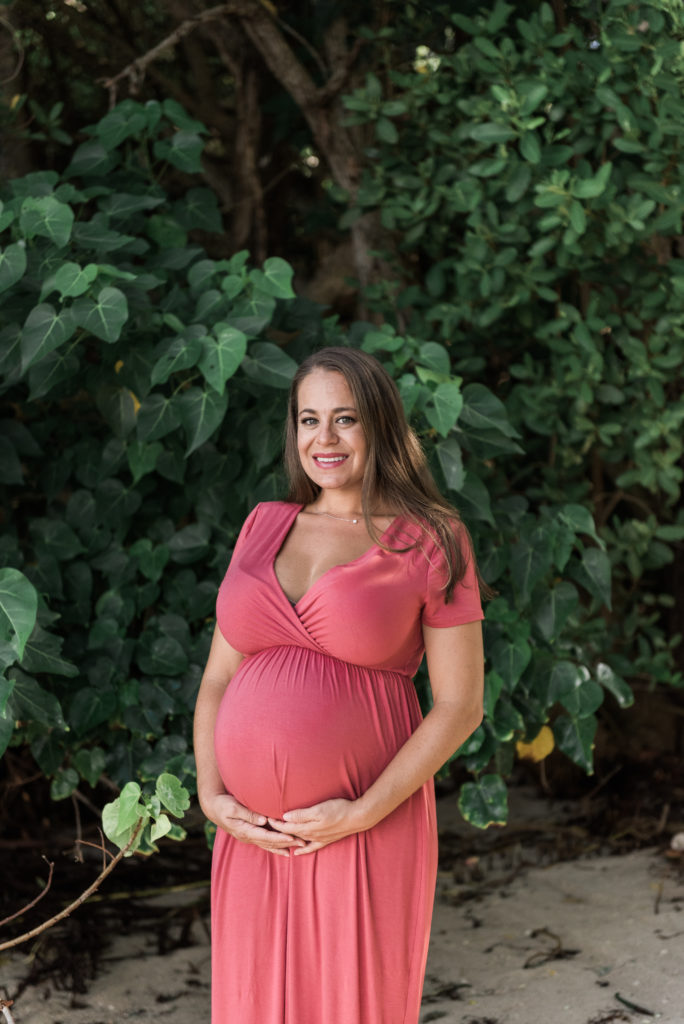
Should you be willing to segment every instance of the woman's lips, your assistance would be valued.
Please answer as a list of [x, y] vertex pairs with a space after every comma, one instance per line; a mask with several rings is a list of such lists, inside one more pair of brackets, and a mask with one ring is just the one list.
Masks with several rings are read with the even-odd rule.
[[313, 461], [322, 468], [333, 468], [342, 464], [349, 457], [346, 455], [319, 455], [313, 455]]

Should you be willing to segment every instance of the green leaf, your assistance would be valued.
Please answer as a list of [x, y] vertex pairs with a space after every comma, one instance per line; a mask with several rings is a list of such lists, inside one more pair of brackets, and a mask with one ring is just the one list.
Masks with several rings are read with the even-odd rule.
[[570, 205], [569, 216], [571, 226], [579, 237], [585, 232], [587, 224], [585, 212], [581, 204], [575, 200]]
[[271, 257], [264, 262], [263, 271], [258, 269], [252, 270], [249, 275], [249, 279], [258, 290], [266, 295], [281, 299], [295, 298], [295, 294], [292, 288], [293, 269], [285, 260], [278, 257]]
[[58, 350], [49, 353], [29, 369], [28, 380], [30, 389], [29, 400], [33, 401], [44, 396], [62, 382], [72, 378], [79, 368], [79, 360], [71, 351]]
[[0, 294], [15, 285], [24, 275], [27, 264], [26, 247], [24, 242], [20, 241], [9, 245], [0, 252]]
[[606, 552], [597, 547], [592, 547], [585, 550], [582, 554], [580, 566], [572, 565], [569, 569], [574, 578], [588, 590], [592, 595], [598, 599], [610, 609], [612, 607], [611, 600], [611, 567], [609, 558]]
[[464, 512], [469, 519], [485, 521], [494, 527], [495, 523], [491, 507], [491, 500], [488, 490], [480, 478], [473, 471], [467, 470], [465, 476], [465, 480], [460, 490], [457, 504]]
[[162, 813], [157, 818], [155, 822], [151, 825], [150, 836], [152, 842], [164, 837], [171, 829], [171, 822], [167, 815]]
[[465, 475], [463, 465], [461, 448], [456, 438], [450, 437], [437, 443], [435, 449], [448, 489], [459, 492], [463, 486]]
[[92, 748], [83, 748], [75, 753], [72, 757], [72, 762], [79, 773], [93, 789], [96, 786], [106, 767], [106, 757], [103, 749], [99, 747]]
[[182, 817], [184, 813], [190, 806], [190, 798], [188, 792], [174, 775], [167, 773], [162, 773], [157, 780], [155, 790], [161, 802], [168, 811], [177, 817]]
[[508, 814], [507, 793], [506, 785], [499, 774], [486, 774], [475, 782], [467, 782], [462, 785], [458, 801], [459, 809], [465, 820], [474, 826], [483, 829], [493, 825], [502, 825], [506, 824]]
[[177, 531], [167, 542], [167, 549], [171, 558], [175, 561], [184, 564], [197, 561], [206, 555], [209, 545], [211, 529], [207, 523], [201, 522], [199, 523], [191, 523]]
[[83, 268], [77, 263], [69, 261], [61, 265], [54, 275], [53, 282], [54, 287], [60, 292], [62, 298], [79, 296], [87, 290], [98, 274], [98, 268], [96, 264], [90, 263]]
[[602, 194], [606, 188], [612, 172], [612, 163], [609, 160], [602, 165], [598, 171], [593, 177], [576, 179], [572, 187], [572, 194], [578, 199], [596, 198]]
[[18, 668], [11, 669], [15, 684], [8, 701], [8, 707], [9, 717], [15, 720], [25, 720], [39, 723], [50, 728], [56, 727], [62, 729], [66, 727], [60, 703], [55, 695], [48, 692], [40, 686], [36, 680]]
[[114, 160], [100, 140], [92, 139], [81, 144], [76, 150], [65, 172], [65, 177], [71, 177], [97, 174], [103, 176], [114, 166]]
[[553, 731], [557, 747], [573, 761], [581, 767], [589, 774], [593, 774], [593, 755], [594, 741], [597, 725], [596, 716], [590, 715], [584, 718], [575, 719], [560, 715], [553, 724]]
[[546, 641], [551, 642], [558, 638], [568, 618], [579, 607], [579, 596], [575, 587], [567, 581], [561, 581], [549, 588], [542, 586], [534, 597], [532, 605], [533, 621]]
[[20, 216], [20, 225], [27, 238], [32, 238], [37, 235], [48, 238], [59, 248], [63, 248], [69, 241], [74, 220], [74, 214], [71, 208], [54, 197], [50, 195], [37, 198], [31, 197], [26, 198], [22, 204]]
[[128, 318], [128, 307], [125, 295], [118, 289], [114, 287], [105, 287], [99, 293], [96, 302], [88, 298], [80, 298], [72, 305], [73, 313], [77, 323], [92, 334], [104, 341], [110, 343], [116, 342], [120, 338], [121, 331]]
[[543, 82], [529, 82], [519, 85], [519, 91], [523, 99], [519, 111], [521, 117], [528, 117], [548, 95], [548, 88]]
[[399, 133], [394, 123], [385, 116], [380, 116], [377, 120], [375, 128], [376, 137], [381, 141], [391, 145], [396, 144], [399, 140]]
[[12, 738], [15, 726], [13, 719], [0, 715], [0, 757], [3, 756]]
[[124, 140], [141, 134], [147, 126], [147, 116], [142, 105], [130, 99], [125, 99], [96, 123], [96, 132], [105, 150], [111, 150], [117, 148]]
[[485, 676], [484, 695], [483, 705], [486, 718], [493, 719], [496, 706], [504, 686], [504, 680], [494, 671], [488, 671]]
[[116, 803], [118, 804], [117, 831], [121, 832], [127, 829], [134, 827], [137, 821], [141, 816], [140, 800], [142, 795], [140, 786], [135, 782], [129, 782], [124, 786]]
[[156, 360], [150, 375], [150, 382], [152, 386], [166, 382], [173, 373], [190, 368], [196, 365], [202, 353], [202, 341], [205, 336], [203, 330], [201, 334], [196, 334], [190, 330], [169, 341], [163, 341], [155, 348], [154, 353]]
[[22, 668], [30, 672], [43, 672], [70, 677], [79, 676], [79, 670], [73, 663], [61, 657], [62, 638], [56, 636], [43, 630], [40, 626], [36, 625], [26, 645], [21, 662]]
[[233, 376], [240, 365], [246, 353], [247, 347], [247, 338], [242, 332], [225, 324], [217, 324], [214, 328], [215, 337], [206, 337], [202, 339], [202, 354], [199, 360], [199, 367], [208, 383], [221, 395], [224, 393], [227, 380]]
[[511, 546], [511, 574], [521, 602], [527, 604], [533, 589], [538, 582], [551, 567], [552, 540], [548, 532], [542, 526], [538, 526], [533, 529], [521, 532], [520, 539]]
[[490, 651], [490, 660], [492, 669], [500, 675], [509, 693], [512, 693], [525, 670], [529, 664], [532, 656], [532, 650], [526, 640], [522, 636], [518, 636], [513, 639], [501, 638], [492, 645]]
[[363, 341], [361, 346], [362, 350], [372, 354], [378, 351], [396, 352], [404, 346], [404, 339], [391, 333], [384, 331], [373, 330], [368, 332], [363, 336]]
[[181, 130], [174, 134], [170, 140], [159, 140], [154, 143], [154, 153], [157, 158], [164, 159], [183, 172], [193, 174], [202, 173], [202, 155], [204, 148], [204, 142], [200, 135], [193, 131]]
[[563, 660], [556, 663], [552, 669], [549, 686], [549, 701], [554, 702], [558, 701], [569, 711], [573, 718], [584, 718], [592, 714], [601, 704], [603, 700], [603, 691], [600, 686], [591, 679], [590, 674], [586, 666]]
[[463, 390], [464, 405], [460, 418], [461, 422], [480, 430], [495, 430], [503, 434], [507, 437], [516, 438], [520, 436], [518, 432], [510, 422], [504, 405], [487, 387], [478, 383], [470, 383]]
[[53, 801], [58, 801], [66, 798], [72, 794], [77, 787], [79, 782], [79, 774], [72, 768], [64, 768], [58, 770], [50, 785], [50, 796]]
[[218, 233], [223, 230], [222, 220], [216, 195], [212, 190], [202, 187], [190, 188], [184, 195], [182, 201], [175, 205], [174, 212], [179, 222], [187, 229], [198, 229]]
[[456, 423], [463, 407], [464, 400], [460, 387], [461, 378], [456, 378], [439, 384], [433, 393], [425, 411], [426, 416], [429, 422], [443, 437], [447, 436]]
[[142, 401], [138, 412], [136, 426], [138, 438], [142, 441], [152, 441], [160, 439], [180, 425], [180, 419], [176, 410], [175, 401], [157, 392], [153, 392]]
[[66, 308], [57, 313], [54, 307], [46, 302], [33, 307], [23, 326], [21, 338], [22, 368], [23, 372], [57, 348], [70, 338], [76, 328], [76, 322], [70, 309]]
[[27, 642], [35, 626], [37, 610], [37, 593], [35, 588], [19, 570], [12, 568], [1, 568], [0, 573], [0, 638], [4, 642], [9, 642], [16, 654], [17, 659], [21, 659]]
[[524, 163], [519, 163], [515, 169], [506, 187], [505, 196], [507, 201], [512, 204], [517, 203], [522, 197], [529, 186], [532, 176], [531, 171], [528, 165]]
[[159, 456], [163, 451], [163, 445], [157, 442], [150, 444], [138, 441], [131, 441], [127, 447], [126, 453], [128, 463], [133, 479], [133, 483], [137, 484], [140, 479], [154, 470]]
[[190, 454], [203, 444], [218, 428], [222, 423], [228, 407], [228, 394], [219, 395], [214, 390], [206, 391], [197, 387], [191, 387], [175, 398], [175, 410], [184, 429], [187, 441], [186, 456]]
[[536, 132], [528, 131], [522, 137], [520, 141], [520, 151], [523, 158], [530, 163], [536, 165], [541, 161], [542, 151]]
[[296, 362], [279, 347], [270, 342], [255, 342], [250, 345], [243, 362], [243, 368], [248, 377], [261, 383], [278, 388], [288, 389], [297, 367]]
[[39, 517], [32, 520], [29, 525], [29, 529], [36, 545], [40, 545], [41, 553], [47, 553], [62, 561], [71, 560], [86, 550], [74, 531], [63, 519]]
[[561, 521], [565, 523], [573, 530], [575, 534], [585, 534], [592, 537], [601, 548], [605, 548], [605, 542], [597, 535], [596, 526], [593, 517], [589, 509], [582, 505], [576, 504], [565, 504], [558, 509], [558, 516]]
[[109, 387], [105, 386], [99, 389], [96, 395], [96, 404], [103, 418], [117, 438], [126, 438], [136, 425], [138, 403], [136, 398], [128, 387]]
[[609, 665], [600, 661], [596, 666], [595, 673], [599, 684], [612, 693], [621, 708], [631, 707], [634, 703], [634, 695], [632, 689], [621, 677], [617, 675]]
[[250, 298], [244, 298], [236, 304], [230, 315], [229, 325], [244, 332], [249, 338], [257, 335], [271, 322], [276, 306], [276, 299], [261, 292], [258, 292]]
[[[418, 364], [427, 368], [438, 374], [448, 376], [451, 371], [449, 354], [447, 350], [444, 346], [434, 342], [426, 342], [420, 345], [418, 357], [416, 361]], [[463, 381], [459, 376], [454, 378], [459, 384]], [[398, 339], [401, 343], [399, 347], [403, 344], [403, 339]]]
[[142, 538], [134, 543], [129, 550], [130, 556], [138, 563], [141, 573], [148, 579], [155, 582], [160, 579], [170, 556], [169, 548], [165, 545], [154, 546], [148, 538]]
[[5, 715], [8, 700], [15, 686], [15, 680], [6, 678], [3, 674], [0, 677], [0, 717]]
[[485, 122], [476, 125], [470, 129], [469, 135], [474, 140], [490, 145], [501, 143], [505, 143], [515, 137], [516, 133], [509, 125], [493, 122]]

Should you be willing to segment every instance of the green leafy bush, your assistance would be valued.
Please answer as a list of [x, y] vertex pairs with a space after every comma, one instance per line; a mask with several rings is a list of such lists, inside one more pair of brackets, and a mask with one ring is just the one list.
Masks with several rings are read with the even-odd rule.
[[[673, 609], [674, 558], [681, 557], [684, 517], [681, 506], [684, 405], [684, 266], [681, 249], [684, 185], [680, 148], [684, 125], [684, 15], [680, 4], [606, 2], [524, 6], [499, 1], [476, 14], [444, 4], [431, 8], [429, 27], [421, 10], [395, 4], [396, 19], [381, 34], [386, 59], [346, 101], [350, 121], [375, 131], [358, 194], [343, 215], [343, 223], [375, 212], [391, 241], [382, 256], [393, 269], [368, 290], [372, 307], [399, 330], [443, 343], [453, 372], [491, 386], [526, 452], [497, 460], [495, 448], [475, 448], [466, 476], [466, 498], [475, 473], [489, 496], [490, 518], [477, 542], [480, 551], [496, 546], [486, 571], [511, 610], [515, 630], [538, 629], [545, 617], [548, 579], [540, 575], [531, 618], [524, 612], [529, 586], [511, 601], [508, 584], [520, 570], [503, 552], [511, 529], [528, 552], [534, 592], [536, 565], [542, 566], [559, 528], [554, 507], [568, 501], [595, 517], [600, 543], [588, 552], [580, 574], [569, 566], [568, 576], [587, 585], [589, 576], [607, 604], [607, 558], [613, 575], [612, 609], [582, 626], [582, 643], [619, 675], [683, 685], [675, 654], [682, 640]], [[404, 43], [413, 24], [413, 39], [430, 39], [408, 63]], [[448, 438], [450, 468], [458, 467], [458, 431]], [[569, 611], [572, 600], [565, 581], [554, 605]], [[558, 740], [577, 745], [561, 728]], [[571, 657], [579, 672], [584, 660]]]
[[163, 828], [161, 804], [176, 813], [160, 793], [160, 775], [194, 789], [194, 765], [190, 744], [191, 714], [211, 635], [215, 594], [238, 528], [253, 503], [283, 495], [280, 455], [284, 397], [297, 361], [322, 344], [349, 343], [379, 354], [395, 379], [445, 490], [459, 503], [474, 534], [484, 574], [500, 592], [487, 611], [488, 671], [484, 722], [460, 753], [477, 778], [462, 789], [462, 812], [480, 826], [505, 817], [505, 787], [500, 774], [510, 766], [516, 739], [532, 739], [551, 717], [558, 747], [590, 772], [597, 709], [607, 689], [626, 705], [632, 696], [602, 638], [600, 609], [610, 601], [610, 561], [580, 494], [507, 492], [506, 475], [523, 462], [525, 440], [501, 401], [477, 376], [480, 358], [438, 331], [426, 316], [417, 332], [398, 334], [391, 325], [354, 324], [346, 334], [316, 306], [294, 295], [289, 264], [275, 257], [254, 269], [246, 252], [225, 255], [217, 198], [198, 182], [204, 129], [174, 104], [123, 102], [89, 131], [63, 174], [39, 173], [6, 183], [0, 194], [0, 337], [4, 442], [0, 593], [5, 586], [0, 734], [1, 744], [27, 745], [59, 800], [106, 774], [123, 792], [105, 818], [109, 837], [124, 846], [140, 816], [147, 824], [139, 849], [150, 849]]

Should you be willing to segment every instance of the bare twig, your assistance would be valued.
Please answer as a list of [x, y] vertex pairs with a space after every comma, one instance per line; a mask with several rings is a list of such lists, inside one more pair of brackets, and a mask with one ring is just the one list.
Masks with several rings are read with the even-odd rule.
[[103, 870], [106, 865], [106, 857], [114, 858], [114, 855], [104, 847], [104, 841], [100, 845], [81, 839], [77, 839], [76, 843], [83, 846], [88, 846], [103, 853]]
[[50, 888], [52, 880], [54, 868], [54, 862], [49, 862], [43, 855], [43, 858], [49, 866], [49, 874], [47, 882], [42, 891], [31, 901], [19, 910], [4, 919], [0, 921], [0, 928], [29, 910], [39, 902], [46, 894]]
[[187, 35], [196, 29], [199, 25], [223, 16], [233, 14], [249, 14], [249, 6], [236, 0], [235, 2], [222, 4], [199, 13], [181, 23], [172, 32], [146, 53], [134, 60], [113, 77], [101, 81], [103, 85], [110, 92], [110, 105], [114, 106], [116, 101], [117, 83], [125, 78], [129, 79], [131, 92], [136, 93], [140, 88], [147, 67], [162, 53], [169, 48], [174, 46]]
[[7, 29], [18, 52], [17, 65], [11, 74], [6, 78], [0, 81], [0, 86], [5, 86], [15, 79], [19, 74], [24, 63], [25, 51], [20, 41], [19, 36], [9, 21], [0, 16], [0, 24]]
[[79, 897], [63, 910], [45, 922], [33, 929], [13, 939], [0, 944], [0, 952], [13, 947], [31, 939], [65, 918], [86, 901], [112, 871], [133, 845], [143, 825], [144, 818], [139, 818], [130, 840], [101, 872], [95, 880]]
[[82, 829], [80, 811], [77, 800], [74, 794], [72, 793], [71, 798], [74, 811], [77, 837], [75, 841], [76, 850], [75, 853], [75, 858], [78, 862], [83, 863], [83, 854], [79, 845], [82, 839]]

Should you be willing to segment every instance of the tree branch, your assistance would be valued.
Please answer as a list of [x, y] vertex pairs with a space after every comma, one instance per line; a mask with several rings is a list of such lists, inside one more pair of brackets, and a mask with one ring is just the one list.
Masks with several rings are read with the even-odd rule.
[[47, 893], [51, 886], [54, 869], [54, 862], [48, 862], [44, 856], [43, 858], [49, 866], [49, 874], [47, 882], [42, 891], [31, 901], [19, 910], [0, 921], [0, 928], [17, 917], [22, 915], [36, 905]]
[[116, 86], [124, 77], [129, 79], [131, 92], [136, 93], [139, 89], [147, 67], [163, 52], [176, 44], [200, 25], [227, 15], [236, 15], [249, 16], [251, 6], [243, 0], [234, 0], [234, 2], [222, 4], [198, 13], [180, 24], [153, 48], [134, 60], [115, 76], [102, 81], [103, 86], [108, 89], [110, 94], [110, 102], [113, 106], [116, 101]]
[[27, 932], [13, 939], [0, 944], [0, 952], [20, 944], [33, 938], [68, 916], [89, 898], [112, 871], [133, 845], [142, 827], [144, 818], [140, 818], [129, 841], [100, 873], [93, 883], [74, 901], [67, 907], [47, 921]]

